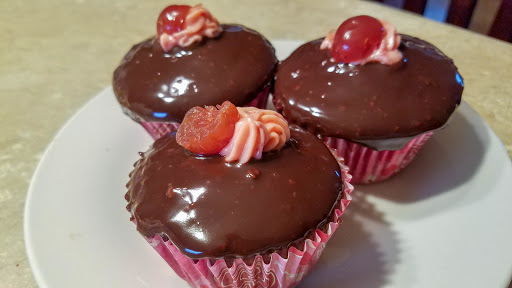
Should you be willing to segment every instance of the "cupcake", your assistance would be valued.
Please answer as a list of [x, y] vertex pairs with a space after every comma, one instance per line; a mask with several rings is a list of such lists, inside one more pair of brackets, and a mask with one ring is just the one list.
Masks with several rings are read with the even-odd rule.
[[277, 112], [249, 107], [236, 108], [233, 104], [226, 102], [216, 107], [194, 108], [188, 112], [177, 132], [167, 134], [155, 141], [150, 150], [142, 154], [130, 176], [126, 198], [128, 202], [127, 208], [138, 230], [179, 276], [193, 287], [293, 287], [309, 272], [318, 259], [326, 243], [341, 222], [341, 216], [349, 202], [352, 188], [346, 166], [341, 166], [321, 140], [297, 126], [288, 127], [287, 122]]
[[394, 175], [412, 161], [419, 150], [435, 130], [442, 128], [460, 103], [463, 89], [463, 80], [452, 60], [430, 43], [414, 37], [397, 33], [390, 23], [367, 16], [358, 16], [349, 19], [324, 38], [311, 41], [301, 46], [280, 64], [275, 78], [274, 101], [276, 108], [290, 123], [297, 124], [324, 139], [328, 146], [336, 149], [337, 156], [343, 157], [353, 176], [353, 183], [368, 183], [382, 181]]
[[265, 108], [277, 63], [274, 49], [267, 39], [255, 31], [239, 25], [229, 24], [219, 24], [218, 20], [200, 5], [192, 7], [184, 5], [172, 5], [162, 11], [157, 22], [157, 35], [133, 46], [125, 56], [113, 74], [113, 87], [114, 93], [123, 110], [130, 118], [139, 123], [156, 139], [165, 134], [176, 130], [188, 110], [195, 106], [215, 105], [227, 100], [238, 106], [251, 106]]

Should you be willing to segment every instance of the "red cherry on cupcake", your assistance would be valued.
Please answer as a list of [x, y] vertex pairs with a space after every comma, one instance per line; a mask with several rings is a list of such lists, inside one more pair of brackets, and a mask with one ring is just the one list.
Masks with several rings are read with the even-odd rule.
[[159, 36], [165, 33], [170, 35], [177, 32], [181, 31], [184, 27], [185, 19], [191, 7], [187, 5], [172, 5], [165, 8], [161, 13], [158, 18], [157, 23], [157, 32], [158, 36]]
[[195, 154], [206, 155], [218, 154], [229, 142], [233, 136], [236, 123], [240, 117], [237, 109], [230, 101], [225, 101], [222, 105], [202, 107], [195, 107], [187, 112], [177, 132], [176, 137], [176, 142]]
[[343, 22], [336, 31], [332, 47], [330, 51], [331, 55], [337, 62], [350, 63], [358, 61], [370, 56], [373, 51], [378, 48], [385, 35], [385, 30], [380, 21], [370, 16], [363, 15], [350, 18]]

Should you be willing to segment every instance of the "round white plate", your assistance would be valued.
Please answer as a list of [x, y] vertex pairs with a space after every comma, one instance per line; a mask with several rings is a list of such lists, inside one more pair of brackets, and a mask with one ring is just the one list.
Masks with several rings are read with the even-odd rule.
[[[470, 106], [463, 103], [452, 118], [449, 126], [435, 134], [408, 168], [387, 182], [366, 186], [358, 186], [341, 227], [332, 238], [318, 264], [299, 287], [355, 287], [359, 288], [388, 287], [505, 287], [512, 272], [512, 208], [512, 168], [508, 155], [497, 137]], [[152, 141], [142, 128], [124, 115], [115, 99], [111, 88], [107, 88], [81, 109], [61, 130], [49, 146], [34, 174], [28, 193], [25, 211], [25, 237], [27, 252], [36, 280], [41, 287], [61, 288], [98, 287], [189, 287], [167, 265], [136, 231], [125, 208], [125, 186], [133, 164], [139, 157], [137, 152], [147, 150]], [[274, 41], [281, 60], [300, 44], [292, 41]]]

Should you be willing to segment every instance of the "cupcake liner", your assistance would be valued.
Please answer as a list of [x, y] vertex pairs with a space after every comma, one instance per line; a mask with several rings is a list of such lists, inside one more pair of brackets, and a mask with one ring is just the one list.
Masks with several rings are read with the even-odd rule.
[[[152, 121], [148, 122], [142, 121], [140, 123], [151, 136], [155, 140], [169, 133], [177, 131], [178, 127], [179, 127], [180, 123], [176, 122], [160, 122]], [[267, 85], [253, 100], [245, 106], [249, 106], [264, 109], [266, 108], [269, 93], [270, 89], [270, 85]]]
[[401, 149], [394, 151], [387, 150], [385, 151], [377, 151], [355, 143], [342, 139], [329, 137], [325, 138], [325, 142], [328, 147], [335, 150], [335, 156], [341, 157], [345, 160], [344, 164], [348, 166], [353, 177], [351, 183], [358, 184], [365, 184], [379, 182], [387, 179], [394, 175], [411, 163], [420, 149], [431, 136], [434, 132], [428, 132], [416, 137], [409, 142]]
[[[159, 234], [151, 238], [145, 238], [148, 242], [180, 277], [185, 280], [193, 287], [208, 288], [206, 287], [261, 288], [267, 287], [278, 288], [294, 287], [309, 273], [319, 258], [327, 242], [341, 223], [341, 217], [351, 200], [350, 194], [353, 190], [353, 186], [349, 182], [352, 177], [348, 172], [349, 168], [340, 163], [342, 177], [344, 184], [344, 196], [340, 202], [340, 206], [334, 212], [334, 220], [326, 225], [326, 234], [318, 228], [312, 236], [304, 241], [304, 248], [300, 250], [292, 246], [288, 250], [286, 259], [275, 252], [271, 254], [269, 263], [265, 263], [261, 255], [256, 255], [251, 265], [246, 264], [242, 258], [236, 258], [233, 262], [232, 266], [228, 266], [225, 260], [219, 259], [212, 264], [209, 259], [192, 260], [183, 254], [169, 241], [164, 241]], [[343, 163], [342, 159], [338, 158], [339, 162]]]
[[154, 122], [141, 122], [141, 124], [151, 136], [154, 140], [155, 140], [169, 133], [177, 131], [180, 125], [180, 123], [176, 122], [156, 122], [152, 121]]
[[271, 85], [267, 85], [255, 98], [246, 105], [246, 107], [254, 107], [262, 109], [266, 109], [268, 98], [270, 91]]

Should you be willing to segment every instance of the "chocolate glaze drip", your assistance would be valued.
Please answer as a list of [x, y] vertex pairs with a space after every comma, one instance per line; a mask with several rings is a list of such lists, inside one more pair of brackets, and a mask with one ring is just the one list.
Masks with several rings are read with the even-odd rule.
[[332, 218], [335, 208], [339, 207], [343, 189], [339, 166], [331, 153], [322, 142], [313, 135], [295, 126], [291, 128], [291, 140], [279, 151], [265, 153], [261, 160], [253, 160], [243, 165], [227, 164], [222, 156], [201, 157], [192, 155], [176, 143], [174, 133], [160, 138], [136, 165], [129, 182], [126, 198], [129, 202], [127, 208], [133, 215], [139, 232], [148, 238], [160, 233], [168, 238], [183, 253], [191, 258], [216, 258], [230, 256], [244, 257], [274, 249], [278, 249], [304, 239], [317, 228], [325, 226]]
[[222, 25], [224, 30], [219, 37], [204, 40], [200, 43], [184, 48], [177, 46], [167, 52], [163, 50], [155, 36], [132, 47], [115, 71], [113, 78], [113, 87], [115, 94], [125, 113], [136, 121], [155, 121], [166, 122], [170, 121], [181, 122], [186, 112], [194, 106], [216, 105], [228, 100], [237, 106], [244, 106], [257, 96], [266, 86], [271, 84], [277, 64], [274, 47], [258, 33], [242, 26], [232, 25]]
[[342, 138], [365, 145], [377, 150], [396, 150], [404, 146], [414, 136], [442, 127], [460, 103], [463, 89], [463, 81], [452, 60], [431, 44], [420, 39], [401, 34], [402, 40], [399, 48], [403, 55], [403, 59], [395, 65], [385, 65], [378, 63], [371, 63], [364, 65], [350, 65], [331, 61], [329, 50], [320, 50], [319, 46], [323, 39], [314, 40], [303, 45], [291, 54], [279, 67], [275, 77], [274, 104], [287, 120], [300, 125], [321, 136]]

